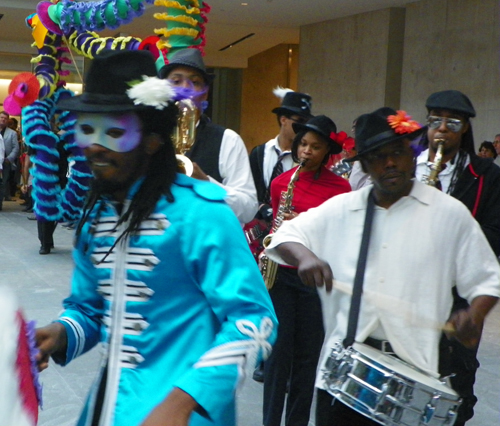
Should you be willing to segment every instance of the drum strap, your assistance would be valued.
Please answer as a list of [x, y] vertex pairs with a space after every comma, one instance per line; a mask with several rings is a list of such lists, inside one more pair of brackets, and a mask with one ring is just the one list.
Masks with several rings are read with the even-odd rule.
[[354, 343], [358, 322], [365, 270], [372, 225], [374, 213], [375, 201], [372, 188], [368, 196], [365, 220], [357, 266], [353, 287], [353, 291], [351, 299], [351, 303], [348, 320], [347, 333], [342, 345], [347, 348]]

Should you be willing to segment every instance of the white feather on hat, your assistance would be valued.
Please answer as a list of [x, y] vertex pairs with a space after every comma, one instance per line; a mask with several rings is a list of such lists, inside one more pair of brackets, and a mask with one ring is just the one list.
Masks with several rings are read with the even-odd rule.
[[280, 86], [277, 86], [273, 91], [274, 95], [281, 99], [283, 99], [287, 93], [292, 92], [294, 92], [295, 91], [289, 88], [284, 88]]

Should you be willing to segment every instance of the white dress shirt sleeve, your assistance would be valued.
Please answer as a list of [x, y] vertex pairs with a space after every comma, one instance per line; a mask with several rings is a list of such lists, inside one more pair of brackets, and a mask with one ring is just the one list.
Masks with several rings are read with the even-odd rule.
[[252, 220], [257, 212], [258, 206], [257, 196], [246, 147], [242, 139], [237, 133], [230, 129], [226, 129], [223, 135], [219, 158], [219, 171], [222, 178], [222, 184], [209, 176], [210, 181], [223, 187], [227, 192], [226, 201], [238, 218], [242, 224], [246, 223]]

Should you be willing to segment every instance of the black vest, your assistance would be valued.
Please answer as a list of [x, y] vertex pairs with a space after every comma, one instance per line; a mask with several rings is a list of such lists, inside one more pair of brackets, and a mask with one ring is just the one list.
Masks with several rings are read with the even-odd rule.
[[198, 164], [205, 174], [210, 176], [222, 184], [222, 178], [219, 169], [219, 159], [222, 140], [225, 128], [221, 126], [212, 123], [209, 118], [204, 115], [201, 115], [200, 122], [196, 130], [196, 135], [195, 142], [190, 150], [186, 154], [187, 157]]

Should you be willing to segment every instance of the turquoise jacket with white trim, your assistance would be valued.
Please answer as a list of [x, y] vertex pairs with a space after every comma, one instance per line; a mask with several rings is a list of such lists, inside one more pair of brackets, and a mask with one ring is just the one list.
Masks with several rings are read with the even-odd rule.
[[[238, 385], [247, 372], [252, 371], [258, 361], [269, 354], [277, 333], [277, 322], [271, 301], [237, 218], [224, 201], [225, 191], [216, 185], [178, 175], [171, 189], [175, 200], [172, 204], [162, 196], [149, 220], [143, 221], [138, 232], [118, 243], [111, 254], [105, 257], [126, 224], [114, 230], [119, 217], [112, 203], [104, 200], [97, 203], [83, 228], [74, 252], [75, 268], [70, 296], [64, 302], [65, 310], [59, 318], [67, 330], [68, 346], [65, 358], [55, 360], [64, 365], [103, 341], [106, 350], [107, 364], [106, 391], [99, 425], [114, 426], [139, 426], [154, 408], [165, 399], [175, 386], [192, 395], [201, 407], [200, 413], [193, 413], [190, 426], [212, 425], [229, 426], [236, 424], [235, 395]], [[91, 391], [79, 425], [91, 425], [98, 384]], [[138, 190], [138, 182], [130, 194]]]

